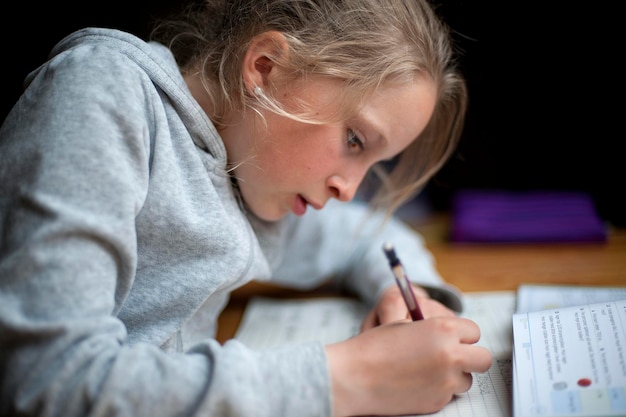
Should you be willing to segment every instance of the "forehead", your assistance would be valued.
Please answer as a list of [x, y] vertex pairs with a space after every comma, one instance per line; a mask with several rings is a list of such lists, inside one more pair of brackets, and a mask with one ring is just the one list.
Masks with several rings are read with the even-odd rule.
[[296, 98], [295, 102], [301, 104], [300, 110], [313, 111], [312, 118], [320, 122], [333, 122], [360, 117], [379, 111], [383, 112], [387, 109], [393, 112], [408, 113], [412, 112], [429, 113], [428, 108], [436, 102], [436, 85], [428, 76], [416, 74], [409, 76], [388, 80], [373, 91], [363, 91], [359, 87], [351, 86], [344, 81], [335, 78], [322, 76], [312, 76], [294, 81], [289, 89], [289, 94], [282, 97], [284, 101], [286, 97]]
[[358, 119], [367, 124], [390, 144], [397, 153], [403, 149], [423, 131], [433, 113], [437, 98], [437, 90], [435, 84], [429, 77], [415, 77], [407, 81], [389, 83], [381, 87], [370, 97], [365, 101], [363, 106], [358, 113]]

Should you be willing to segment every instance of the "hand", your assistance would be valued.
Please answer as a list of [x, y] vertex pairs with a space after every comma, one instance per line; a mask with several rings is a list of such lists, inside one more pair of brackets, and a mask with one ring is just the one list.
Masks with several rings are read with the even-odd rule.
[[490, 352], [482, 347], [474, 345], [480, 338], [480, 330], [472, 320], [453, 316], [431, 318], [414, 322], [398, 321], [374, 327], [347, 340], [326, 347], [332, 389], [333, 409], [335, 417], [354, 415], [395, 415], [433, 413], [444, 407], [455, 395], [468, 391], [472, 384], [472, 372], [486, 372], [493, 361]]
[[[410, 319], [408, 310], [397, 284], [387, 288], [382, 294], [377, 304], [368, 314], [362, 323], [361, 330], [366, 330], [379, 325], [401, 320]], [[417, 285], [413, 285], [413, 289], [418, 303], [425, 318], [440, 316], [450, 317], [455, 316], [455, 312], [439, 302], [430, 298], [425, 290]]]

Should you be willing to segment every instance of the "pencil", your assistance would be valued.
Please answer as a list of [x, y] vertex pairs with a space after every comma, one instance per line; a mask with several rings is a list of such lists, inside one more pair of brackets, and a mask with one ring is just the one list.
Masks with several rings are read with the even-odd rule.
[[391, 244], [387, 243], [383, 245], [383, 250], [388, 260], [397, 284], [400, 290], [411, 317], [413, 321], [421, 320], [424, 318], [411, 286], [411, 284], [405, 272], [402, 264], [396, 254], [394, 248]]

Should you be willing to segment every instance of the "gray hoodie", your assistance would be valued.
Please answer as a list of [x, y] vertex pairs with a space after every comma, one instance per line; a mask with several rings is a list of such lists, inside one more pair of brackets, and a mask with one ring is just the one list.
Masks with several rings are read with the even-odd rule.
[[230, 182], [225, 147], [214, 126], [191, 96], [168, 49], [119, 31], [91, 28], [69, 35], [54, 48], [48, 61], [27, 77], [25, 92], [6, 119], [0, 131], [0, 415], [75, 416], [298, 416], [331, 416], [331, 395], [324, 351], [320, 342], [256, 352], [234, 339], [221, 346], [214, 338], [216, 319], [227, 302], [229, 292], [251, 280], [271, 280], [304, 290], [329, 279], [372, 304], [381, 290], [394, 282], [380, 246], [387, 240], [395, 244], [411, 278], [434, 287], [443, 285], [419, 236], [395, 219], [380, 229], [380, 216], [368, 216], [364, 205], [331, 203], [324, 209], [274, 223], [263, 222], [246, 213]]

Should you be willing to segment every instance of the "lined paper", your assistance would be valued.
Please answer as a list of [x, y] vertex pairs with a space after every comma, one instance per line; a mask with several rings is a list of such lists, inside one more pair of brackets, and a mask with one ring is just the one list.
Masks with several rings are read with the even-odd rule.
[[[255, 297], [249, 301], [235, 338], [251, 347], [261, 349], [270, 347], [318, 340], [325, 344], [346, 339], [358, 333], [361, 323], [367, 312], [365, 306], [356, 300], [344, 298], [319, 298], [290, 300]], [[486, 373], [474, 374], [474, 383], [469, 391], [458, 396], [440, 411], [428, 416], [447, 417], [511, 417], [511, 380], [512, 316], [515, 306], [515, 291], [503, 291], [501, 292], [480, 292], [464, 294], [464, 311], [462, 316], [473, 319], [481, 328], [481, 340], [477, 343], [491, 350], [494, 360], [491, 367]]]
[[[583, 286], [522, 284], [517, 291], [485, 292], [469, 292], [464, 294], [464, 311], [462, 315], [475, 321], [481, 327], [481, 339], [478, 343], [491, 351], [494, 359], [491, 368], [483, 374], [473, 373], [474, 383], [468, 392], [458, 396], [440, 411], [428, 416], [443, 417], [498, 417], [527, 416], [521, 409], [519, 377], [529, 378], [518, 368], [514, 370], [516, 361], [513, 349], [513, 324], [519, 327], [528, 326], [530, 315], [525, 315], [524, 323], [520, 322], [521, 312], [543, 312], [536, 316], [555, 314], [546, 310], [575, 306], [586, 306], [589, 315], [597, 321], [598, 329], [605, 314], [594, 316], [594, 309], [603, 312], [609, 308], [626, 314], [626, 305], [612, 301], [626, 299], [626, 287], [593, 287]], [[342, 298], [283, 300], [256, 297], [250, 301], [235, 337], [252, 347], [259, 348], [317, 340], [327, 344], [345, 339], [357, 334], [367, 310], [358, 300]], [[595, 414], [601, 402], [603, 408], [610, 403], [612, 411], [603, 410], [601, 415], [609, 416], [626, 414], [626, 391], [620, 392], [599, 386], [593, 393], [578, 397], [570, 395], [566, 400], [553, 396], [549, 402], [556, 408], [578, 404], [578, 408], [555, 414], [542, 404], [531, 415], [590, 416]], [[515, 343], [523, 345], [519, 352], [529, 350], [530, 342], [521, 338]], [[612, 358], [603, 369], [611, 370], [609, 363], [622, 364], [626, 361]], [[601, 302], [610, 303], [597, 306], [589, 305]], [[626, 345], [626, 341], [620, 339], [619, 346]], [[524, 371], [530, 369], [526, 362], [523, 366]], [[528, 355], [518, 360], [528, 360]], [[512, 412], [515, 401], [516, 413]], [[621, 320], [626, 324], [626, 315]], [[612, 334], [606, 329], [607, 336]]]

